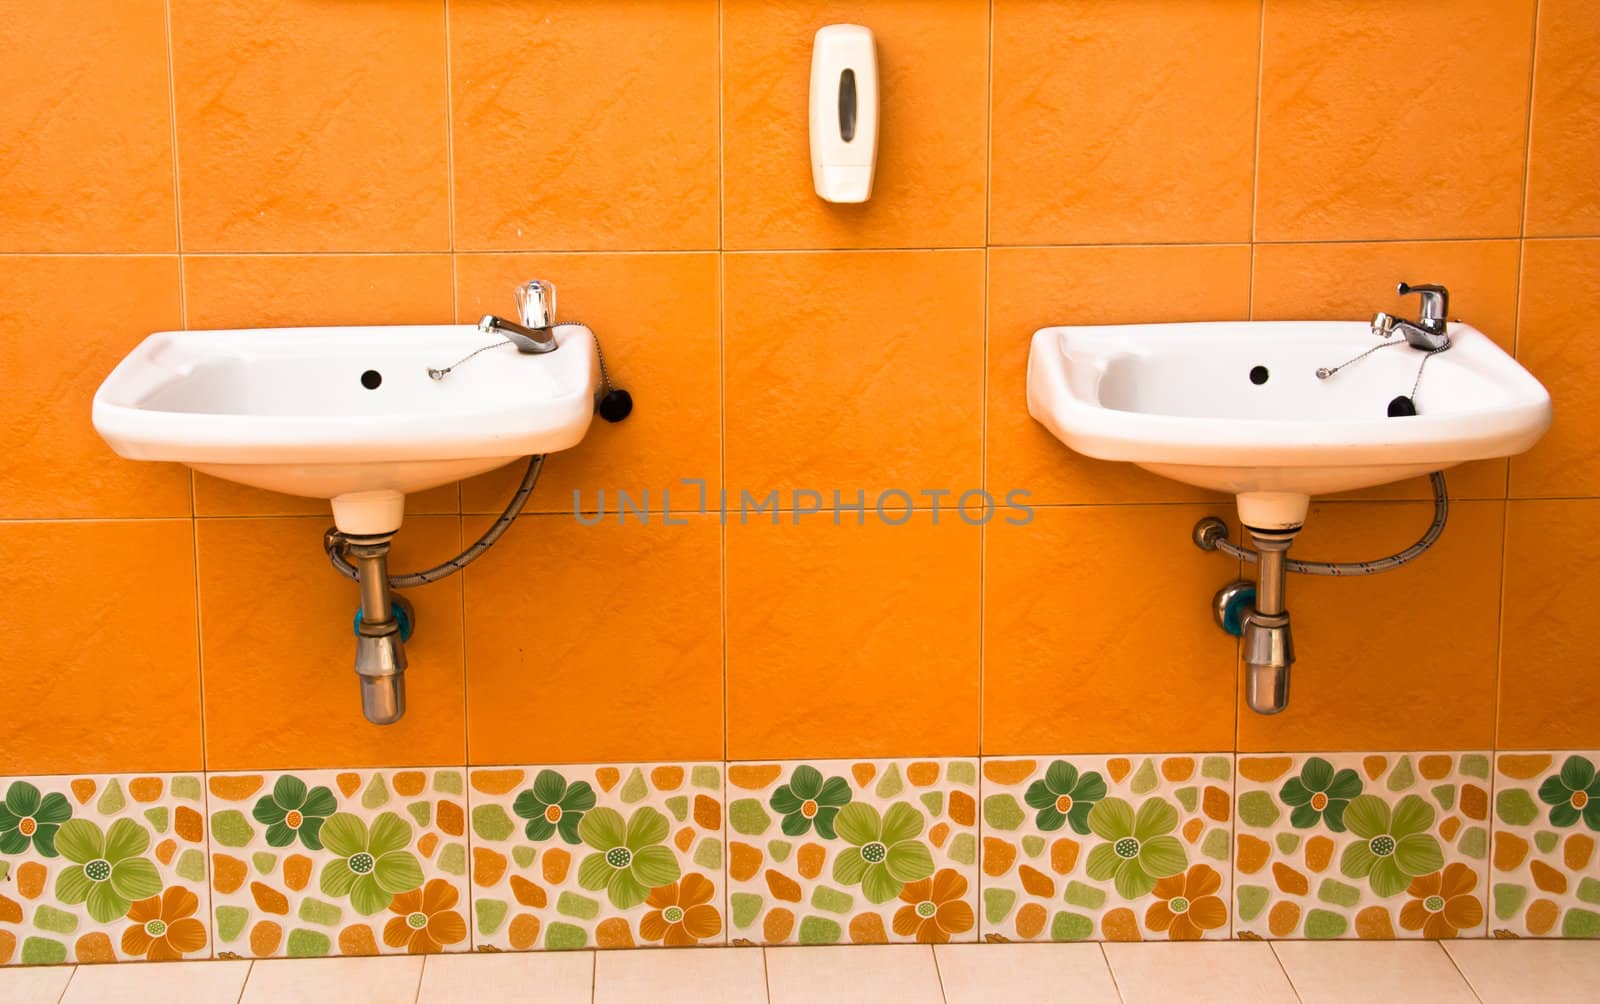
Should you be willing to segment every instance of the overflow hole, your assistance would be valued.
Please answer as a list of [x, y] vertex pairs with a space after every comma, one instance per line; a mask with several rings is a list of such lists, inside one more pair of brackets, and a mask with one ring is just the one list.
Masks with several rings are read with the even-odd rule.
[[382, 381], [382, 376], [378, 371], [369, 369], [361, 374], [360, 380], [363, 387], [370, 390], [378, 388]]
[[1266, 383], [1269, 378], [1269, 372], [1267, 368], [1258, 364], [1249, 371], [1249, 378], [1252, 384], [1259, 385]]

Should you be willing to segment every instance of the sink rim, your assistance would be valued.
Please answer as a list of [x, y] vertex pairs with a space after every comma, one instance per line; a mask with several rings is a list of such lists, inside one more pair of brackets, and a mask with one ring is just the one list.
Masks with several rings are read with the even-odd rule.
[[[467, 323], [427, 325], [357, 325], [169, 330], [152, 333], [125, 355], [97, 388], [91, 408], [94, 428], [116, 453], [129, 459], [204, 464], [350, 464], [508, 457], [566, 449], [581, 441], [592, 418], [598, 375], [592, 331], [582, 325], [564, 325], [556, 331], [557, 350], [539, 356], [514, 353], [472, 361], [444, 380], [472, 382], [476, 366], [539, 368], [550, 379], [538, 391], [516, 400], [494, 394], [487, 406], [466, 407], [455, 413], [395, 411], [378, 415], [245, 413], [156, 409], [141, 405], [158, 389], [194, 377], [195, 366], [208, 360], [248, 356], [303, 357], [307, 363], [346, 358], [345, 345], [361, 339], [387, 339], [373, 346], [375, 364], [383, 366], [383, 353], [403, 349], [418, 351], [438, 342], [441, 366], [492, 340]], [[179, 360], [159, 360], [160, 353], [176, 348], [185, 353]], [[464, 403], [476, 403], [484, 398], [457, 394]]]
[[[1519, 453], [1534, 444], [1551, 422], [1550, 394], [1531, 374], [1478, 329], [1459, 322], [1450, 323], [1453, 348], [1429, 364], [1436, 368], [1454, 356], [1490, 367], [1513, 400], [1480, 409], [1402, 418], [1254, 418], [1175, 415], [1111, 408], [1076, 391], [1066, 377], [1073, 365], [1153, 354], [1165, 340], [1193, 343], [1210, 331], [1236, 341], [1304, 333], [1346, 333], [1361, 322], [1317, 321], [1216, 321], [1163, 324], [1055, 326], [1038, 329], [1031, 339], [1027, 397], [1030, 414], [1073, 450], [1098, 459], [1143, 463], [1230, 467], [1362, 466], [1379, 463], [1446, 465]], [[1071, 350], [1062, 341], [1082, 333], [1088, 342], [1109, 334], [1125, 340], [1118, 349], [1096, 344]]]

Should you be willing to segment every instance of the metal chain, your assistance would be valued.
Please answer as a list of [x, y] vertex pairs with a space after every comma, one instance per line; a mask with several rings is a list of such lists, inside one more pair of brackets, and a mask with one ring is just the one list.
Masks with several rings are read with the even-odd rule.
[[[483, 352], [493, 349], [515, 344], [512, 339], [503, 336], [501, 341], [480, 347], [448, 366], [441, 368], [428, 368], [427, 372], [431, 379], [439, 381], [456, 368]], [[597, 334], [594, 341], [600, 372], [602, 393], [607, 393], [613, 389], [602, 349]], [[588, 326], [579, 321], [563, 321], [555, 324], [553, 328], [572, 326]]]
[[1393, 338], [1366, 350], [1352, 358], [1333, 367], [1320, 367], [1314, 373], [1319, 380], [1326, 380], [1341, 370], [1363, 359], [1369, 355], [1381, 349], [1406, 343], [1403, 337], [1396, 336]]

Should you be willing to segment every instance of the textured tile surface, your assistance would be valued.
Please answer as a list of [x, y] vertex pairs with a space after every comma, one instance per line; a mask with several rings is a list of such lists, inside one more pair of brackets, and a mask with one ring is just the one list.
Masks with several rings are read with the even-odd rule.
[[1340, 1004], [1354, 1000], [1372, 1004], [1407, 1004], [1425, 999], [1433, 1004], [1478, 1004], [1476, 996], [1440, 945], [1360, 942], [1332, 945], [1287, 940], [1272, 945], [1302, 1004]]
[[1010, 940], [1114, 940], [1227, 938], [1229, 929], [1232, 757], [1228, 755], [1138, 755], [1130, 757], [1073, 756], [983, 760], [982, 935]]
[[358, 1000], [365, 1004], [415, 1004], [425, 962], [422, 958], [388, 959], [343, 958], [332, 960], [274, 960], [253, 964], [239, 1004], [279, 1004], [286, 1001], [330, 1000]]
[[722, 950], [666, 953], [644, 952], [609, 952], [596, 954], [593, 993], [594, 1004], [630, 1004], [646, 1000], [660, 1004], [740, 1004], [767, 999], [766, 970], [762, 951]]
[[877, 1004], [890, 1000], [905, 1004], [944, 1004], [933, 950], [927, 946], [877, 946], [853, 947], [849, 966], [830, 966], [833, 953], [819, 947], [775, 948], [766, 952], [769, 996], [771, 1004], [805, 1004], [822, 999], [839, 1004]]
[[1592, 181], [1600, 169], [1600, 21], [1590, 0], [1539, 0], [1530, 131], [1525, 227], [1529, 235], [1600, 234], [1600, 195]]
[[977, 761], [972, 759], [733, 763], [729, 769], [729, 902], [735, 943], [802, 944], [975, 941], [977, 937]]
[[1165, 943], [1132, 944], [1116, 943], [1102, 946], [1124, 1004], [1171, 1004], [1174, 987], [1182, 987], [1182, 1000], [1191, 1004], [1299, 1004], [1294, 991], [1269, 945], [1236, 942], [1199, 944]]
[[459, 1004], [464, 1001], [511, 1001], [526, 995], [531, 987], [537, 987], [539, 1000], [551, 1004], [591, 1004], [594, 985], [595, 954], [587, 952], [555, 953], [482, 953], [454, 955], [433, 955], [426, 958], [416, 1004]]
[[94, 963], [133, 960], [161, 961], [210, 955], [212, 945], [207, 884], [205, 798], [198, 774], [148, 775], [119, 774], [0, 779], [0, 964]]
[[1479, 937], [1484, 934], [1489, 802], [1489, 757], [1487, 753], [1410, 753], [1239, 756], [1235, 872], [1235, 935], [1281, 938], [1426, 938]]
[[209, 775], [213, 894], [218, 953], [261, 958], [469, 951], [466, 884], [467, 848], [463, 770], [448, 768], [423, 770], [361, 770]]
[[1499, 753], [1496, 762], [1490, 928], [1497, 934], [1545, 937], [1600, 938], [1600, 858], [1594, 853], [1600, 833], [1600, 780], [1596, 770], [1600, 751], [1561, 753]]
[[[81, 966], [72, 971], [71, 982], [59, 1004], [147, 1004], [152, 1001], [181, 1001], [185, 1004], [238, 1004], [252, 964], [244, 961], [196, 961], [154, 966]], [[20, 1004], [7, 996], [9, 1004]]]
[[1121, 1000], [1100, 946], [1091, 944], [1040, 946], [992, 944], [948, 944], [935, 947], [934, 951], [946, 1004], [983, 1004], [992, 1000], [1042, 1002], [1070, 1000], [1076, 1004], [1120, 1004]]
[[1597, 945], [1583, 941], [1521, 941], [1494, 939], [1450, 942], [1442, 946], [1484, 1004], [1514, 1004], [1531, 1000], [1563, 1004], [1578, 1004], [1592, 995], [1590, 984], [1597, 956]]
[[677, 764], [569, 765], [549, 767], [475, 768], [471, 770], [472, 882], [475, 946], [504, 949], [620, 948], [657, 945], [673, 947], [725, 943], [723, 879], [724, 845], [722, 766], [716, 763]]

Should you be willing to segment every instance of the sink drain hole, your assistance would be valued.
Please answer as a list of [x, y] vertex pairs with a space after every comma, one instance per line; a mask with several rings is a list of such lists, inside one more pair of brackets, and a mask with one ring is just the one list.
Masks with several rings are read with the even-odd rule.
[[1252, 384], [1259, 385], [1266, 383], [1269, 378], [1269, 371], [1265, 366], [1257, 365], [1250, 370], [1249, 374], [1249, 378]]
[[382, 376], [378, 371], [369, 369], [361, 374], [360, 381], [363, 387], [370, 390], [378, 388], [382, 382]]

